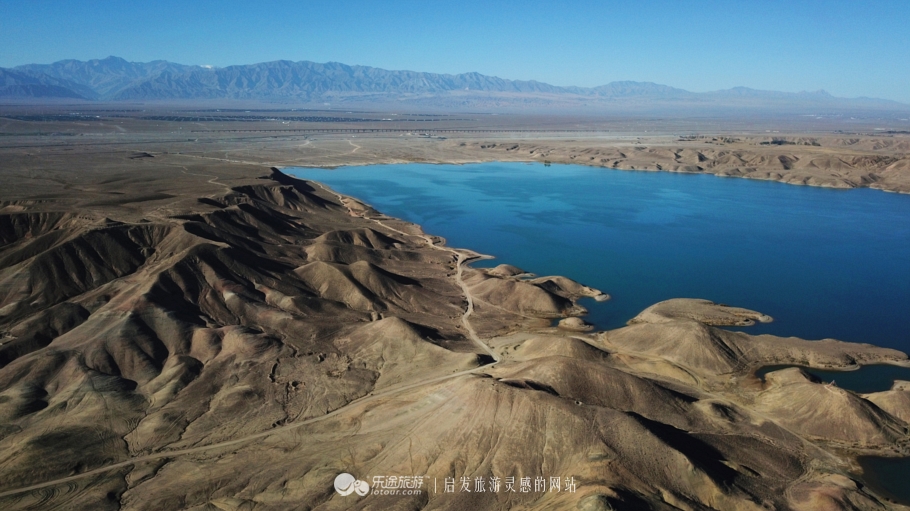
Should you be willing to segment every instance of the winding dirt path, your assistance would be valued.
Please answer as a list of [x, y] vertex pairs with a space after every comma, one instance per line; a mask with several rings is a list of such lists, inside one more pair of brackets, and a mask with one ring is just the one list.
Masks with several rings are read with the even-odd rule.
[[[171, 156], [175, 156], [191, 158], [201, 159], [244, 164], [260, 166], [264, 164], [262, 161], [253, 161], [241, 160], [226, 158], [220, 158], [212, 156], [197, 155], [182, 153], [178, 154], [171, 154]], [[265, 165], [271, 165], [271, 163], [266, 162]]]
[[487, 258], [481, 255], [468, 255], [464, 252], [448, 247], [436, 245], [432, 237], [428, 235], [407, 233], [384, 223], [379, 219], [355, 212], [350, 206], [351, 199], [315, 182], [311, 182], [337, 197], [340, 203], [347, 208], [351, 215], [369, 220], [385, 229], [410, 237], [418, 237], [424, 240], [429, 247], [456, 255], [456, 271], [454, 278], [464, 293], [466, 305], [461, 321], [470, 339], [492, 358], [493, 362], [473, 368], [396, 387], [356, 399], [335, 410], [320, 416], [289, 424], [231, 440], [190, 448], [160, 452], [131, 458], [124, 461], [108, 465], [77, 474], [32, 485], [0, 492], [1, 498], [67, 483], [140, 463], [194, 454], [238, 445], [326, 420], [352, 409], [404, 391], [478, 372], [490, 367], [500, 361], [500, 356], [481, 340], [469, 320], [474, 311], [474, 300], [469, 288], [463, 279], [463, 268], [467, 262]]
[[[479, 337], [468, 319], [474, 313], [474, 298], [469, 288], [463, 279], [463, 268], [467, 262], [490, 258], [487, 256], [476, 254], [469, 256], [465, 252], [448, 247], [437, 245], [431, 236], [424, 234], [411, 234], [383, 223], [381, 219], [369, 217], [362, 213], [355, 212], [349, 204], [352, 199], [326, 187], [320, 183], [311, 181], [328, 193], [333, 194], [348, 211], [351, 216], [367, 219], [388, 230], [409, 237], [417, 237], [423, 239], [428, 247], [450, 253], [456, 256], [456, 272], [454, 279], [461, 288], [466, 301], [466, 306], [461, 321], [470, 339], [492, 357], [494, 361], [499, 361], [499, 356], [485, 343]], [[476, 371], [485, 365], [469, 371]]]
[[192, 175], [204, 177], [209, 177], [213, 178], [207, 181], [207, 183], [220, 186], [224, 188], [229, 191], [234, 191], [230, 186], [220, 182], [216, 182], [220, 177], [208, 174], [190, 173], [185, 166], [180, 166], [184, 169], [181, 172], [188, 175]]

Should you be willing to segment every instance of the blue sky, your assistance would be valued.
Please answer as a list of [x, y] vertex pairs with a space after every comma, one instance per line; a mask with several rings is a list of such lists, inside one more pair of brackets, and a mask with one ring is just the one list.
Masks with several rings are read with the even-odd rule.
[[134, 61], [165, 60], [187, 64], [232, 65], [283, 59], [367, 65], [384, 68], [450, 73], [473, 71], [513, 79], [534, 79], [558, 85], [596, 86], [618, 80], [651, 81], [700, 92], [737, 86], [788, 91], [824, 89], [838, 96], [871, 96], [910, 102], [910, 0], [749, 1], [531, 1], [370, 1], [354, 0], [308, 1], [261, 0], [257, 2], [190, 0], [174, 1], [0, 0], [0, 68], [72, 58], [84, 60], [115, 55]]

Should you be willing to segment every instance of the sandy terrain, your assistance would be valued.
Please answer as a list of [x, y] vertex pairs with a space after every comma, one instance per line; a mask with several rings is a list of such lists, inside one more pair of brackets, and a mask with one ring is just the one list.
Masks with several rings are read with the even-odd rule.
[[475, 114], [426, 114], [347, 112], [290, 112], [271, 109], [187, 111], [176, 106], [159, 111], [141, 108], [99, 107], [91, 111], [81, 105], [49, 107], [0, 106], [0, 151], [17, 168], [28, 168], [29, 158], [40, 154], [45, 158], [89, 151], [100, 156], [129, 149], [156, 154], [177, 152], [197, 159], [274, 166], [329, 166], [405, 162], [529, 161], [576, 164], [624, 169], [703, 173], [839, 188], [867, 187], [910, 193], [910, 131], [880, 119], [751, 118], [746, 121], [726, 119], [612, 119]]
[[[687, 141], [667, 134], [645, 137], [524, 132], [516, 119], [497, 121], [511, 133], [337, 133], [339, 122], [305, 133], [212, 133], [212, 121], [201, 123], [209, 132], [186, 136], [181, 132], [196, 121], [121, 120], [76, 122], [66, 119], [26, 121], [0, 117], [0, 432], [0, 509], [20, 509], [903, 509], [860, 482], [857, 454], [910, 455], [908, 385], [865, 396], [820, 383], [796, 368], [773, 372], [760, 382], [753, 371], [771, 363], [843, 368], [868, 363], [908, 364], [907, 354], [867, 345], [750, 335], [718, 328], [771, 319], [759, 312], [694, 300], [673, 300], [650, 307], [623, 328], [608, 332], [585, 332], [579, 298], [607, 296], [564, 277], [536, 277], [508, 265], [484, 271], [467, 266], [477, 255], [317, 184], [293, 179], [270, 167], [403, 161], [562, 160], [596, 164], [612, 150], [643, 153], [623, 162], [720, 160], [722, 150], [799, 156], [784, 180], [811, 173], [803, 184], [872, 186], [907, 192], [906, 141], [903, 134], [863, 135], [853, 144], [829, 133], [810, 135], [819, 145], [761, 145], [762, 135], [721, 142], [730, 132]], [[332, 482], [343, 471], [372, 482], [374, 476], [427, 476], [422, 492], [414, 495], [340, 496]], [[572, 478], [574, 491], [477, 491], [475, 478]], [[445, 478], [468, 478], [471, 491], [444, 492]], [[834, 161], [853, 162], [833, 178]], [[706, 173], [722, 168], [700, 161]]]

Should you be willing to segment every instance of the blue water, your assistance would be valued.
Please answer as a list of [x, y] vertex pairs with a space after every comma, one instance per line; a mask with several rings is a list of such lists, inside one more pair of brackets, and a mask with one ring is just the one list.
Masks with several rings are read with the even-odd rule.
[[910, 196], [871, 190], [835, 190], [703, 175], [624, 171], [581, 166], [508, 163], [462, 165], [399, 164], [331, 169], [287, 169], [291, 174], [325, 183], [341, 193], [358, 197], [387, 214], [420, 224], [426, 232], [446, 237], [449, 246], [469, 248], [498, 258], [489, 264], [509, 263], [540, 275], [562, 274], [613, 295], [609, 302], [582, 301], [591, 312], [587, 319], [602, 329], [618, 328], [648, 305], [674, 297], [697, 297], [761, 311], [776, 318], [772, 323], [753, 326], [745, 331], [817, 339], [829, 337], [910, 351]]
[[[891, 365], [875, 364], [863, 366], [858, 369], [849, 371], [824, 370], [820, 369], [801, 367], [803, 371], [813, 375], [823, 381], [829, 383], [833, 382], [839, 387], [863, 394], [882, 391], [891, 389], [895, 380], [910, 381], [910, 368]], [[764, 380], [766, 373], [790, 367], [800, 367], [791, 365], [777, 365], [764, 367], [757, 371], [755, 375]]]

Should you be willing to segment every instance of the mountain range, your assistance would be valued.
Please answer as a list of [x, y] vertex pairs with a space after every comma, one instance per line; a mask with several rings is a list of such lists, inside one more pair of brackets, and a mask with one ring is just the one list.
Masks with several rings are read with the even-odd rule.
[[64, 60], [49, 64], [29, 64], [0, 70], [0, 98], [69, 98], [99, 101], [220, 100], [254, 100], [290, 103], [398, 103], [449, 108], [475, 107], [536, 108], [666, 108], [798, 110], [910, 110], [910, 105], [888, 100], [869, 98], [837, 98], [824, 91], [791, 93], [759, 90], [742, 87], [711, 92], [698, 93], [649, 82], [619, 81], [596, 87], [557, 86], [537, 81], [510, 80], [476, 73], [444, 74], [409, 71], [394, 71], [365, 66], [328, 63], [278, 61], [218, 68], [177, 64], [161, 60], [144, 63], [131, 62], [113, 56], [89, 61]]

